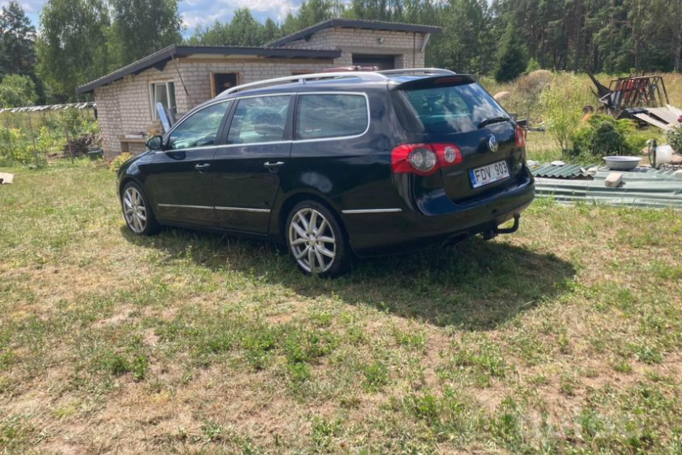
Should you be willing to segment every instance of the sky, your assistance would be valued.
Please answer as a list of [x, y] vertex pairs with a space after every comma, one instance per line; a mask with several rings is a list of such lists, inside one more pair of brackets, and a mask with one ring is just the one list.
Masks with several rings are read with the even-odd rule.
[[[184, 34], [189, 35], [197, 25], [209, 24], [217, 20], [223, 22], [231, 20], [234, 10], [241, 8], [248, 7], [256, 19], [263, 22], [269, 17], [278, 22], [283, 21], [289, 11], [295, 13], [303, 0], [184, 0], [179, 3], [179, 9], [187, 30]], [[37, 29], [38, 28], [40, 11], [47, 0], [19, 0], [20, 4]], [[8, 1], [2, 0], [0, 5], [5, 6]]]

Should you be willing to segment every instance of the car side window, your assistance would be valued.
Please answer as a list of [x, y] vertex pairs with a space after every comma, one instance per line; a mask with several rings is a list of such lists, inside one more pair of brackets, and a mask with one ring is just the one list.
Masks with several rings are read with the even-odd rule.
[[172, 150], [187, 149], [216, 145], [218, 140], [218, 133], [225, 114], [229, 108], [231, 101], [225, 101], [225, 102], [214, 104], [198, 111], [182, 122], [169, 136], [167, 148]]
[[296, 121], [296, 139], [314, 139], [353, 136], [361, 134], [367, 129], [369, 118], [368, 120], [367, 98], [362, 95], [340, 94], [300, 94], [299, 98]]
[[228, 144], [246, 144], [282, 141], [284, 136], [290, 100], [290, 96], [264, 96], [239, 100], [230, 128], [228, 138]]

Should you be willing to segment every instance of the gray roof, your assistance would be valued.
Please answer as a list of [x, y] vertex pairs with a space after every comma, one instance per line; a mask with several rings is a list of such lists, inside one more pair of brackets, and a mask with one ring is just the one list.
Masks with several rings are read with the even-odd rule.
[[267, 58], [288, 58], [295, 59], [299, 58], [310, 59], [335, 59], [341, 57], [341, 51], [335, 50], [324, 50], [290, 49], [262, 47], [239, 47], [217, 46], [180, 46], [172, 45], [105, 76], [77, 88], [76, 92], [80, 94], [92, 92], [96, 88], [109, 84], [130, 75], [136, 75], [152, 67], [162, 71], [168, 62], [175, 58], [186, 57], [194, 55], [234, 55], [255, 56]]
[[438, 33], [442, 30], [440, 27], [434, 26], [400, 23], [361, 20], [341, 19], [330, 19], [279, 39], [268, 43], [267, 46], [276, 47], [284, 45], [290, 42], [302, 39], [307, 39], [313, 34], [322, 30], [335, 27], [390, 31], [398, 31], [412, 33]]

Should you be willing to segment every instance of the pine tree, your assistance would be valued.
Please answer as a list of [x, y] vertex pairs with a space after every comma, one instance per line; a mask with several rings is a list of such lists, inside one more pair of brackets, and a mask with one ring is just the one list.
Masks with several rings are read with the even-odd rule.
[[495, 73], [495, 79], [499, 82], [506, 82], [514, 80], [524, 72], [528, 64], [528, 58], [526, 48], [519, 35], [516, 27], [514, 23], [510, 22], [506, 30], [498, 56], [498, 64]]

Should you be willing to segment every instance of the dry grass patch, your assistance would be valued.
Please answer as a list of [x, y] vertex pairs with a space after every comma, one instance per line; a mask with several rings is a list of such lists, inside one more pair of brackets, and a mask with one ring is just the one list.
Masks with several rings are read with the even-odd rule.
[[1, 188], [0, 263], [0, 450], [5, 453], [294, 454], [317, 453], [678, 453], [682, 448], [679, 377], [682, 372], [682, 260], [677, 252], [682, 226], [680, 213], [591, 206], [561, 207], [550, 201], [537, 201], [524, 218], [519, 234], [489, 242], [474, 240], [445, 249], [434, 248], [417, 255], [362, 261], [353, 273], [334, 282], [303, 277], [277, 247], [172, 228], [151, 239], [134, 238], [124, 230], [110, 172], [81, 166], [34, 171], [18, 170], [14, 185]]

